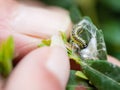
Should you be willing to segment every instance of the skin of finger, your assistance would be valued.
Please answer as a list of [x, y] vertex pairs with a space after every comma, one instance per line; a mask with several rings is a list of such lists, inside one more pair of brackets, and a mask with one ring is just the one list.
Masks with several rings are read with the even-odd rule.
[[[69, 73], [69, 64], [67, 59], [67, 55], [65, 55], [65, 51], [58, 47], [53, 48], [55, 49], [48, 47], [43, 47], [45, 48], [38, 49], [32, 52], [23, 59], [13, 71], [9, 78], [7, 83], [6, 86], [5, 90], [65, 90], [65, 85], [61, 84], [63, 83], [66, 84], [68, 79]], [[62, 72], [58, 72], [58, 76], [57, 77], [55, 72], [54, 74], [48, 66], [48, 63], [51, 61], [52, 62], [56, 62], [57, 63], [55, 63], [52, 65], [57, 64], [56, 66], [58, 65], [58, 67], [54, 67], [54, 68], [59, 69], [57, 70]], [[65, 79], [66, 80], [62, 81], [60, 80], [64, 80], [59, 77], [59, 75], [60, 73], [61, 76], [62, 74]], [[60, 66], [59, 63], [58, 62], [63, 65]], [[56, 57], [54, 58], [53, 57], [54, 55]], [[62, 69], [62, 71], [60, 68], [61, 66]], [[50, 61], [49, 60], [49, 58], [51, 58]], [[55, 61], [58, 60], [57, 62]], [[62, 62], [64, 63], [61, 63]]]
[[4, 80], [0, 74], [0, 90], [4, 89], [3, 88]]
[[120, 61], [115, 58], [111, 56], [108, 56], [108, 61], [116, 65], [120, 66]]
[[[112, 58], [112, 59], [109, 59], [109, 61], [116, 64], [118, 64], [118, 62], [117, 63], [115, 59]], [[116, 62], [116, 63], [115, 62]], [[120, 65], [120, 64], [119, 64]]]
[[[26, 4], [19, 2], [14, 1], [16, 0], [8, 0], [7, 2], [4, 0], [0, 0], [0, 29], [3, 28], [9, 29], [23, 34], [28, 35], [32, 37], [41, 38], [47, 38], [51, 36], [51, 35], [58, 34], [58, 31], [62, 31], [67, 33], [68, 37], [70, 32], [70, 31], [72, 27], [72, 23], [70, 19], [68, 11], [65, 10], [57, 7], [49, 7], [45, 5], [44, 4], [40, 6], [38, 5], [35, 6], [34, 2], [33, 1], [33, 5]], [[44, 5], [44, 7], [42, 6]]]
[[[116, 63], [118, 64], [119, 63], [120, 66], [120, 62], [116, 59], [114, 57], [108, 56], [108, 61], [112, 63], [118, 62]], [[0, 90], [2, 90], [3, 80], [1, 76], [0, 79]], [[76, 66], [71, 66], [75, 68], [71, 68], [74, 70], [76, 70]], [[77, 69], [78, 71], [78, 68]]]
[[[30, 6], [25, 5], [25, 7], [30, 8], [26, 11], [30, 12], [27, 16], [22, 18], [19, 18], [19, 15], [21, 15], [22, 11], [24, 12], [24, 6], [23, 4], [19, 4], [13, 0], [9, 0], [9, 2], [4, 1], [6, 0], [1, 0], [0, 2], [4, 3], [0, 6], [0, 38], [0, 42], [1, 42], [6, 39], [7, 36], [8, 38], [8, 35], [13, 35], [15, 39], [16, 52], [15, 53], [17, 58], [16, 60], [20, 59], [21, 58], [29, 52], [37, 47], [36, 45], [40, 42], [40, 38], [46, 37], [46, 38], [55, 33], [57, 33], [58, 32], [54, 30], [59, 30], [55, 28], [58, 26], [69, 28], [71, 28], [70, 25], [69, 21], [68, 19], [68, 24], [63, 23], [62, 20], [65, 19], [66, 22], [66, 20], [65, 18], [70, 19], [67, 12], [64, 10], [59, 8], [51, 7], [47, 7], [47, 6], [43, 8]], [[45, 12], [49, 17], [48, 17], [48, 21], [47, 19], [43, 24], [41, 20], [39, 20], [40, 17], [43, 18], [46, 18], [47, 16], [45, 17], [43, 16], [45, 15], [40, 16], [39, 13], [42, 11]], [[48, 24], [44, 23], [51, 20], [53, 21], [51, 17], [50, 16], [51, 16], [55, 16], [56, 18], [55, 22], [54, 22], [56, 25], [50, 24]], [[20, 23], [16, 23], [15, 26], [12, 26], [15, 21], [17, 20], [19, 21], [19, 19], [20, 19]], [[31, 23], [26, 23], [24, 22], [27, 17], [29, 17], [30, 19], [26, 22], [30, 22]], [[38, 16], [37, 18], [34, 18], [30, 17], [35, 15], [39, 15]], [[68, 34], [70, 31], [70, 29], [65, 29]], [[20, 26], [16, 29], [13, 28], [17, 26]], [[24, 24], [27, 24], [29, 28], [23, 26], [27, 26]], [[19, 10], [18, 7], [21, 8], [19, 12]], [[31, 31], [30, 27], [31, 28], [32, 26], [32, 31]], [[46, 33], [42, 33], [42, 31], [44, 32], [45, 30], [45, 32]], [[30, 21], [32, 18], [33, 20], [33, 21]], [[52, 34], [47, 34], [50, 32]], [[42, 29], [42, 28], [44, 28], [45, 26], [45, 29]], [[61, 21], [62, 16], [63, 18]], [[31, 14], [34, 13], [34, 15]], [[49, 13], [51, 15], [49, 16]], [[33, 22], [34, 20], [35, 20], [35, 22]], [[41, 21], [41, 23], [38, 22]], [[53, 19], [55, 19], [54, 17]], [[47, 28], [46, 26], [47, 24]], [[35, 25], [37, 26], [34, 26]], [[53, 28], [50, 28], [51, 27]], [[17, 30], [18, 29], [20, 30]], [[24, 32], [21, 32], [22, 31]], [[14, 34], [15, 33], [17, 34]]]
[[8, 30], [3, 29], [1, 30], [0, 28], [0, 43], [1, 43], [5, 40], [10, 36], [13, 36], [15, 44], [15, 55], [14, 55], [16, 59], [17, 57], [16, 61], [17, 60], [21, 58], [29, 52], [33, 50], [38, 47], [38, 45], [41, 41], [42, 40], [38, 39], [27, 36], [13, 32]]
[[45, 8], [40, 6], [38, 7], [34, 7], [30, 5], [20, 4], [18, 4], [15, 10], [12, 14], [12, 18], [11, 19], [10, 25], [14, 31], [27, 35], [38, 38], [47, 38], [55, 34], [58, 34], [58, 31], [62, 31], [67, 33], [68, 36], [70, 31], [70, 30], [72, 27], [72, 23], [70, 19], [69, 14], [66, 10], [61, 9], [57, 7], [51, 8], [47, 7]]
[[16, 9], [18, 3], [16, 2], [14, 1], [16, 0], [6, 0], [8, 1], [4, 0], [0, 0], [0, 43], [2, 42], [10, 36], [13, 36], [15, 41], [15, 54], [16, 60], [20, 59], [21, 58], [29, 52], [34, 49], [37, 48], [38, 42], [39, 44], [41, 40], [33, 37], [28, 37], [30, 36], [23, 35], [14, 31], [12, 31], [12, 27], [10, 26], [10, 22], [12, 18], [12, 14], [15, 10], [15, 7]]

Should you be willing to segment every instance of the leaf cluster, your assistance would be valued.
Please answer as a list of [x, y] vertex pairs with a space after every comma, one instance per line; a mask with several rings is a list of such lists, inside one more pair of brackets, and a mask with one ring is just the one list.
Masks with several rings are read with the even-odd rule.
[[4, 76], [5, 77], [7, 77], [10, 73], [12, 70], [13, 65], [12, 67], [12, 62], [14, 55], [14, 42], [13, 37], [10, 36], [7, 40], [3, 41], [0, 45], [0, 74]]

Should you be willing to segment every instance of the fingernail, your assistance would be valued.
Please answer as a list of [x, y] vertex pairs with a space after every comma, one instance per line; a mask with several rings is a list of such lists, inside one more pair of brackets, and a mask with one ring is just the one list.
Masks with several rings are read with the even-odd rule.
[[55, 46], [57, 47], [53, 47], [51, 48], [52, 50], [51, 54], [48, 60], [47, 65], [46, 65], [49, 71], [51, 71], [51, 73], [53, 73], [59, 81], [60, 83], [63, 87], [64, 89], [68, 80], [70, 67], [69, 64], [69, 60], [67, 56], [67, 54], [65, 50], [63, 48], [59, 47]]

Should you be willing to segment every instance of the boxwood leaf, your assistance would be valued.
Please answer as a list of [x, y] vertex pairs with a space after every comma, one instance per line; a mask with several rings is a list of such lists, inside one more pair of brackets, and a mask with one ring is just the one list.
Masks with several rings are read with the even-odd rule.
[[118, 66], [103, 60], [93, 60], [95, 61], [91, 60], [91, 62], [88, 62], [92, 68], [93, 68], [107, 76], [113, 79], [119, 83], [120, 83], [120, 67]]
[[69, 80], [67, 85], [66, 90], [95, 90], [95, 88], [91, 85], [89, 84], [87, 80], [80, 78], [74, 74], [77, 72], [75, 70], [71, 70]]
[[44, 39], [46, 40], [42, 40], [40, 44], [39, 43], [38, 47], [50, 46], [51, 42], [51, 40], [49, 39]]
[[119, 83], [115, 80], [101, 72], [95, 69], [87, 64], [83, 62], [82, 61], [81, 65], [84, 73], [93, 85], [99, 90], [120, 90], [120, 83]]
[[4, 77], [8, 76], [12, 69], [12, 62], [14, 55], [14, 42], [13, 37], [9, 37], [6, 41], [3, 41], [0, 45], [0, 72]]
[[76, 71], [75, 75], [83, 79], [88, 80], [88, 79], [82, 71]]

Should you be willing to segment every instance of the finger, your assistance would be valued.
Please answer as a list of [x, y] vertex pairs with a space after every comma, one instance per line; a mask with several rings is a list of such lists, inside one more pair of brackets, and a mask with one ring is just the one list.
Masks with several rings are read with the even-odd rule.
[[5, 90], [64, 90], [68, 79], [69, 73], [69, 61], [67, 55], [67, 54], [63, 48], [59, 47], [45, 47], [36, 50], [32, 52], [23, 59], [18, 65], [10, 76]]
[[14, 12], [13, 12], [10, 24], [12, 29], [13, 30], [20, 33], [34, 37], [41, 38], [47, 38], [55, 34], [58, 34], [58, 31], [63, 31], [67, 33], [67, 35], [70, 31], [72, 25], [70, 24], [72, 24], [70, 19], [68, 11], [55, 7], [39, 7], [41, 6], [37, 7], [34, 7], [30, 5], [20, 4], [18, 4]]
[[15, 0], [7, 0], [7, 3], [5, 0], [1, 0], [0, 3], [0, 29], [3, 28], [5, 28], [9, 30], [13, 30], [13, 31], [17, 32], [34, 37], [39, 38], [46, 38], [50, 37], [50, 36], [58, 33], [58, 31], [63, 31], [69, 34], [72, 24], [70, 19], [68, 11], [61, 9], [57, 7], [50, 7], [44, 6], [43, 8], [43, 5], [38, 7], [38, 4], [37, 6], [33, 5], [33, 6], [26, 4], [28, 5], [26, 5], [22, 3], [15, 2]]
[[21, 58], [29, 52], [38, 47], [38, 45], [41, 41], [42, 40], [38, 39], [27, 36], [20, 34], [10, 31], [2, 29], [2, 31], [0, 28], [0, 43], [6, 39], [9, 37], [7, 36], [13, 36], [15, 44], [15, 55], [14, 55], [16, 59], [17, 57], [17, 60]]
[[4, 89], [3, 88], [4, 82], [4, 80], [0, 74], [0, 90]]
[[13, 11], [14, 11], [17, 4], [15, 1], [16, 0], [0, 0], [0, 43], [6, 39], [10, 36], [12, 35], [14, 37], [15, 41], [15, 55], [16, 53], [15, 57], [20, 58], [22, 57], [30, 51], [36, 48], [37, 48], [38, 43], [40, 43], [40, 40], [35, 38], [26, 36], [15, 32], [16, 31], [12, 31], [12, 29], [10, 25], [10, 22]]
[[[16, 51], [15, 53], [17, 58], [20, 58], [27, 54], [30, 51], [36, 48], [38, 43], [39, 43], [39, 38], [46, 38], [53, 34], [57, 33], [57, 31], [64, 27], [63, 31], [64, 30], [67, 30], [67, 27], [68, 29], [71, 22], [69, 22], [68, 13], [65, 11], [61, 9], [56, 9], [51, 7], [48, 9], [47, 7], [47, 9], [28, 6], [26, 6], [16, 3], [15, 0], [8, 0], [7, 2], [4, 0], [0, 0], [0, 42], [1, 42], [5, 39], [10, 35], [13, 35], [15, 40]], [[51, 22], [55, 21], [54, 24], [51, 24], [50, 20]], [[21, 18], [19, 17], [24, 16]], [[53, 17], [54, 15], [55, 17], [55, 18]], [[42, 19], [45, 18], [45, 20]], [[68, 23], [65, 22], [67, 21]], [[24, 15], [25, 13], [25, 17]], [[60, 11], [57, 11], [58, 10]], [[66, 21], [63, 21], [64, 20]]]
[[108, 61], [116, 65], [120, 66], [120, 61], [115, 58], [111, 56], [108, 56]]

